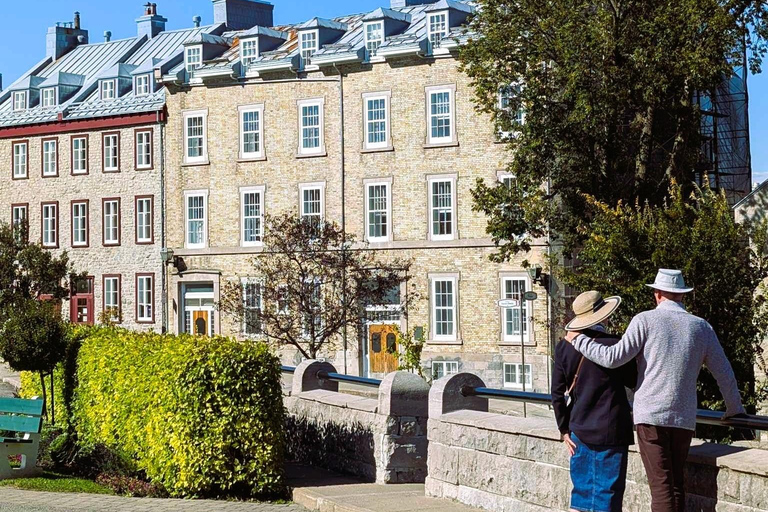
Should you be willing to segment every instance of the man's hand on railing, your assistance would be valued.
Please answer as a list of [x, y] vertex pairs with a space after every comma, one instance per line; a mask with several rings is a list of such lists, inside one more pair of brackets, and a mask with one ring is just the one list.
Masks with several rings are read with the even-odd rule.
[[570, 434], [566, 433], [567, 434], [562, 434], [562, 440], [566, 447], [571, 457], [574, 456], [577, 448], [576, 444], [571, 440]]

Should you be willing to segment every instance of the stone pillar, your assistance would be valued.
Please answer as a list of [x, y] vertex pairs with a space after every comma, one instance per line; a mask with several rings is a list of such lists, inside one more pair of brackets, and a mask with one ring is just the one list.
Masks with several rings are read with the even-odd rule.
[[376, 480], [380, 484], [424, 482], [427, 472], [427, 429], [428, 399], [430, 387], [423, 378], [411, 373], [399, 371], [386, 375], [379, 388], [378, 403], [378, 414], [388, 417], [388, 422], [392, 425], [380, 436], [380, 455], [377, 459]]
[[488, 399], [472, 396], [464, 396], [461, 392], [462, 387], [485, 387], [484, 382], [477, 375], [466, 373], [460, 373], [444, 377], [434, 382], [429, 393], [429, 419], [436, 419], [447, 413], [462, 410], [488, 412]]
[[318, 376], [318, 372], [323, 371], [331, 373], [336, 373], [335, 367], [330, 363], [313, 360], [305, 360], [297, 366], [294, 372], [291, 392], [292, 396], [296, 396], [303, 392], [321, 389], [329, 391], [338, 392], [338, 383], [333, 381], [322, 379]]

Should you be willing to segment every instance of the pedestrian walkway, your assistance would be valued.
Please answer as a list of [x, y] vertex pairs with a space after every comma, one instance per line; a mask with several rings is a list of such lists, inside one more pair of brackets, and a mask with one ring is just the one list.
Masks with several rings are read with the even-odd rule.
[[181, 511], [200, 512], [307, 512], [301, 506], [290, 504], [252, 503], [203, 500], [132, 498], [105, 495], [83, 494], [70, 494], [19, 490], [7, 488], [0, 488], [0, 512], [61, 512], [66, 511], [89, 512], [93, 511], [136, 512], [177, 512]]
[[326, 512], [477, 512], [480, 510], [451, 501], [425, 497], [424, 484], [401, 484], [381, 485], [370, 483], [362, 483], [358, 480], [305, 466], [291, 466], [288, 471], [289, 481], [294, 487], [292, 495], [295, 503], [302, 505], [311, 511]]
[[20, 387], [21, 385], [19, 373], [12, 370], [10, 368], [5, 362], [0, 361], [0, 397], [13, 397]]

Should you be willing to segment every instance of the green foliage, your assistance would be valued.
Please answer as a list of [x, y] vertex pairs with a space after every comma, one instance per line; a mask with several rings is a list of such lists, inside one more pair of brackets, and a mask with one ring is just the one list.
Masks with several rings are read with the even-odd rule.
[[151, 481], [160, 484], [173, 496], [228, 496], [247, 497], [278, 494], [283, 491], [282, 460], [284, 449], [284, 413], [280, 383], [280, 362], [263, 343], [243, 343], [220, 337], [213, 338], [136, 333], [114, 328], [93, 328], [82, 342], [77, 359], [77, 384], [71, 421], [75, 427], [79, 447], [103, 445], [119, 456], [134, 461], [137, 469], [144, 472]]
[[[767, 333], [764, 318], [765, 297], [759, 293], [762, 281], [768, 276], [768, 259], [765, 252], [750, 246], [750, 239], [762, 239], [766, 236], [765, 225], [753, 227], [736, 224], [725, 197], [707, 188], [697, 190], [690, 198], [684, 197], [681, 188], [673, 184], [666, 204], [662, 207], [620, 205], [611, 207], [594, 199], [589, 200], [594, 217], [579, 257], [581, 264], [573, 271], [564, 272], [564, 281], [578, 290], [596, 289], [607, 295], [620, 295], [623, 300], [622, 308], [608, 321], [616, 332], [622, 332], [636, 313], [655, 307], [652, 294], [645, 284], [653, 281], [658, 268], [674, 268], [683, 270], [686, 281], [696, 289], [686, 296], [685, 303], [690, 312], [707, 320], [716, 331], [738, 378], [745, 403], [754, 411], [755, 404], [766, 397], [755, 389], [755, 363], [762, 360], [761, 343]], [[699, 403], [707, 408], [722, 408], [721, 396], [713, 377], [707, 372], [702, 372], [699, 382]]]
[[421, 357], [425, 342], [424, 337], [417, 338], [414, 329], [407, 331], [403, 331], [397, 326], [395, 326], [399, 345], [401, 349], [397, 355], [399, 362], [398, 371], [408, 371], [417, 373], [420, 377], [425, 378], [424, 374], [424, 370], [421, 363]]
[[46, 374], [50, 373], [56, 365], [63, 358], [67, 343], [66, 328], [57, 309], [51, 303], [31, 299], [27, 299], [16, 304], [14, 313], [6, 318], [0, 330], [0, 355], [14, 369], [18, 371], [30, 371]]
[[50, 472], [45, 472], [42, 477], [0, 480], [0, 487], [10, 487], [22, 490], [63, 493], [113, 494], [111, 489], [90, 480], [68, 476]]
[[[324, 221], [313, 222], [296, 215], [285, 215], [266, 217], [264, 242], [265, 250], [252, 260], [253, 271], [246, 276], [257, 281], [250, 286], [259, 292], [245, 294], [244, 285], [239, 278], [224, 285], [219, 309], [234, 318], [237, 324], [247, 326], [246, 330], [277, 345], [292, 345], [306, 358], [314, 359], [322, 346], [339, 337], [347, 329], [358, 328], [360, 319], [366, 317], [366, 306], [391, 304], [393, 300], [406, 312], [408, 303], [416, 297], [415, 293], [392, 297], [394, 289], [399, 291], [402, 283], [408, 280], [409, 261], [382, 258], [379, 251], [370, 250], [353, 236], [344, 232], [338, 224]], [[247, 304], [243, 296], [252, 297]]]
[[[460, 51], [463, 68], [473, 81], [478, 110], [490, 114], [506, 142], [514, 156], [508, 169], [516, 176], [514, 188], [477, 182], [474, 207], [489, 217], [488, 232], [500, 247], [496, 259], [506, 260], [519, 251], [527, 250], [532, 239], [551, 229], [562, 237], [568, 249], [581, 242], [575, 227], [590, 220], [584, 193], [613, 206], [619, 201], [661, 204], [672, 178], [690, 190], [700, 156], [700, 109], [693, 96], [713, 92], [732, 71], [733, 64], [743, 62], [743, 41], [747, 38], [754, 72], [758, 69], [764, 52], [768, 6], [760, 0], [631, 0], [627, 1], [563, 0], [479, 0], [477, 13], [471, 21], [471, 41]], [[513, 83], [522, 86], [507, 108], [500, 108], [499, 91]], [[524, 124], [517, 121], [517, 110], [525, 110]]]

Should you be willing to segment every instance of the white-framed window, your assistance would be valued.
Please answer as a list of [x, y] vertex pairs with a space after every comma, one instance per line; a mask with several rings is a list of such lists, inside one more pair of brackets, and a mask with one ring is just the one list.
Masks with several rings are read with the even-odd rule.
[[28, 142], [19, 142], [13, 143], [13, 179], [23, 179], [28, 177]]
[[135, 198], [136, 232], [136, 243], [141, 244], [153, 243], [153, 197], [141, 196]]
[[72, 174], [88, 174], [88, 157], [87, 153], [88, 149], [87, 137], [74, 137], [72, 140]]
[[428, 179], [429, 195], [429, 234], [430, 240], [454, 240], [456, 236], [456, 181], [455, 177], [433, 177]]
[[305, 61], [309, 60], [318, 49], [318, 30], [312, 30], [310, 31], [304, 31], [300, 33], [300, 49], [301, 59]]
[[102, 80], [100, 83], [100, 96], [101, 100], [112, 100], [116, 98], [117, 80]]
[[[511, 276], [511, 277], [501, 277], [501, 299], [514, 299], [522, 302], [522, 319], [520, 307], [502, 308], [501, 312], [502, 316], [502, 326], [503, 342], [508, 343], [520, 344], [524, 339], [524, 342], [529, 344], [530, 340], [529, 312], [530, 302], [523, 300], [523, 295], [529, 288], [527, 278]], [[521, 339], [521, 327], [522, 329], [522, 340]]]
[[300, 212], [302, 219], [306, 219], [312, 226], [320, 226], [324, 217], [324, 196], [325, 188], [324, 184], [316, 183], [312, 184], [304, 184], [300, 185]]
[[262, 310], [262, 289], [261, 282], [254, 278], [242, 278], [241, 282], [243, 291], [243, 318], [242, 333], [245, 335], [255, 335], [257, 336], [262, 334], [261, 316]]
[[103, 211], [103, 245], [120, 245], [120, 199], [105, 199], [102, 201]]
[[153, 165], [152, 156], [152, 138], [153, 132], [149, 130], [144, 131], [136, 131], [136, 169], [151, 169]]
[[263, 232], [264, 202], [264, 193], [265, 187], [261, 186], [259, 187], [245, 187], [240, 189], [241, 207], [241, 245], [245, 247], [252, 246], [258, 246], [262, 244]]
[[207, 242], [207, 209], [208, 191], [189, 191], [185, 193], [185, 203], [186, 247], [192, 249], [205, 247]]
[[432, 380], [434, 381], [446, 376], [450, 375], [457, 374], [459, 370], [459, 365], [458, 361], [432, 361]]
[[16, 111], [26, 110], [28, 107], [27, 97], [28, 99], [27, 91], [18, 91], [13, 93], [13, 110]]
[[88, 203], [84, 201], [72, 203], [72, 247], [82, 247], [87, 246], [89, 242], [88, 237]]
[[317, 155], [324, 153], [324, 128], [323, 124], [324, 108], [324, 99], [313, 99], [311, 100], [302, 100], [298, 102], [299, 130], [299, 155]]
[[58, 204], [54, 203], [43, 203], [41, 208], [42, 222], [42, 243], [43, 247], [58, 247]]
[[24, 222], [28, 221], [28, 207], [27, 203], [22, 205], [16, 205], [12, 206], [12, 226], [14, 230], [18, 232]]
[[523, 365], [519, 363], [504, 363], [504, 367], [503, 386], [506, 388], [522, 388], [523, 382], [523, 374], [525, 378], [526, 391], [532, 391], [532, 369], [530, 364], [526, 364], [523, 372]]
[[511, 120], [520, 124], [523, 124], [525, 119], [525, 111], [522, 105], [517, 105], [514, 111], [510, 110], [513, 108], [513, 102], [515, 102], [522, 92], [522, 86], [518, 85], [508, 85], [500, 88], [499, 95], [499, 109], [507, 111], [511, 114]]
[[137, 322], [150, 323], [154, 322], [154, 291], [153, 286], [154, 276], [147, 274], [139, 274], [136, 278], [136, 300]]
[[379, 47], [384, 41], [384, 34], [383, 21], [377, 21], [375, 22], [370, 22], [365, 24], [365, 38], [366, 48], [369, 56], [375, 56]]
[[45, 177], [57, 176], [58, 172], [57, 163], [58, 165], [57, 143], [57, 139], [42, 140], [42, 156], [43, 160], [42, 175]]
[[46, 88], [41, 91], [41, 106], [44, 108], [49, 108], [53, 107], [57, 105], [57, 101], [56, 88], [51, 86], [50, 88]]
[[198, 46], [194, 46], [190, 47], [187, 47], [185, 51], [185, 67], [187, 72], [191, 72], [198, 68], [202, 66], [202, 47]]
[[455, 87], [451, 86], [441, 87], [427, 87], [427, 131], [428, 129], [427, 140], [428, 144], [439, 144], [452, 143], [456, 141], [455, 124]]
[[240, 123], [240, 159], [253, 159], [263, 157], [263, 119], [264, 105], [247, 106], [239, 107]]
[[207, 111], [196, 111], [192, 112], [186, 112], [183, 114], [184, 122], [185, 151], [184, 155], [185, 163], [193, 164], [206, 162], [208, 158], [207, 151]]
[[316, 334], [321, 330], [323, 325], [322, 312], [322, 283], [318, 280], [312, 281], [305, 281], [303, 294], [310, 299], [310, 312], [305, 312], [302, 321], [302, 332], [303, 336], [308, 338], [312, 336], [313, 327]]
[[433, 48], [439, 47], [442, 40], [444, 38], [448, 35], [447, 13], [443, 12], [436, 13], [428, 15], [428, 35], [430, 43]]
[[431, 326], [432, 340], [440, 342], [455, 342], [459, 339], [457, 335], [458, 315], [457, 301], [458, 293], [457, 287], [459, 279], [455, 276], [431, 276], [430, 281]]
[[385, 242], [391, 240], [391, 189], [390, 182], [368, 182], [365, 184], [366, 216], [366, 237], [369, 242]]
[[121, 306], [121, 296], [120, 276], [104, 276], [103, 281], [103, 291], [104, 295], [103, 304], [103, 310], [106, 312], [110, 312], [110, 319], [114, 321], [119, 320], [122, 307]]
[[390, 102], [390, 93], [372, 93], [363, 95], [364, 109], [364, 145], [365, 149], [377, 149], [388, 148], [390, 145], [390, 124], [389, 120]]
[[119, 136], [116, 132], [111, 134], [105, 134], [103, 137], [103, 170], [106, 172], [114, 172], [119, 171]]
[[247, 69], [259, 56], [258, 39], [246, 39], [241, 41], [241, 61], [243, 66]]
[[136, 96], [144, 96], [148, 95], [152, 92], [151, 87], [151, 78], [149, 74], [143, 74], [141, 75], [137, 75], [134, 79], [134, 90]]
[[516, 179], [514, 173], [504, 172], [498, 172], [497, 175], [498, 180], [503, 186], [508, 188], [512, 188], [516, 186]]

